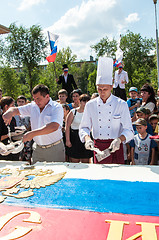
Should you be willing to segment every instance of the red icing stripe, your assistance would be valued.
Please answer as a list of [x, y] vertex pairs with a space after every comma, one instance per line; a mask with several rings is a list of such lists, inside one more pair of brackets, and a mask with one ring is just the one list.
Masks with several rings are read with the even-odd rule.
[[[1, 217], [7, 214], [19, 211], [25, 213], [15, 217], [4, 226], [0, 232], [0, 237], [5, 236], [13, 231], [16, 226], [21, 226], [33, 229], [31, 231], [20, 239], [27, 240], [37, 240], [41, 239], [52, 240], [106, 240], [108, 236], [111, 237], [111, 227], [113, 227], [113, 220], [115, 220], [117, 225], [122, 225], [121, 221], [129, 223], [130, 224], [123, 224], [123, 233], [122, 240], [126, 240], [127, 238], [132, 236], [137, 233], [141, 233], [141, 225], [135, 224], [139, 222], [145, 223], [149, 223], [146, 229], [150, 227], [153, 230], [152, 223], [156, 223], [159, 224], [159, 217], [150, 216], [128, 215], [118, 214], [104, 213], [90, 212], [86, 211], [68, 210], [60, 210], [44, 208], [26, 208], [9, 206], [5, 205], [0, 205], [0, 224], [4, 221]], [[33, 223], [23, 222], [23, 219], [28, 219], [30, 215], [28, 211], [32, 211], [39, 214], [41, 218], [42, 223]], [[159, 227], [155, 226], [154, 230], [159, 240]], [[116, 234], [120, 235], [120, 231]], [[106, 224], [105, 220], [109, 221]]]

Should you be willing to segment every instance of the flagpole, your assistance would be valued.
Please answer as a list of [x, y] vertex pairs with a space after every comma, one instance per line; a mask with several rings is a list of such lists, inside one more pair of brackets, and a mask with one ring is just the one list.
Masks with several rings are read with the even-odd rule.
[[[56, 80], [57, 78], [56, 67], [54, 62], [53, 62], [55, 74]], [[50, 42], [50, 37], [49, 30], [48, 32], [49, 44]], [[50, 44], [50, 48], [51, 48], [51, 44]]]
[[155, 16], [156, 30], [156, 43], [157, 57], [157, 66], [158, 80], [158, 89], [159, 87], [159, 56], [158, 41], [158, 35], [157, 20], [157, 9], [156, 8], [157, 0], [153, 0], [155, 7]]

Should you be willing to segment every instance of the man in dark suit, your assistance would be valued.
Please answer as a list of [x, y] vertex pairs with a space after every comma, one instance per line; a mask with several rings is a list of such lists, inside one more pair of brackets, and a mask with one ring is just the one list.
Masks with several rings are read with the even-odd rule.
[[74, 90], [72, 89], [77, 89], [77, 86], [75, 81], [73, 75], [68, 73], [68, 68], [67, 64], [64, 64], [63, 67], [63, 71], [64, 73], [58, 77], [60, 78], [55, 80], [58, 82], [56, 83], [61, 84], [62, 82], [62, 89], [65, 89], [68, 93], [68, 95], [67, 102], [71, 103], [69, 102], [71, 102], [70, 93]]

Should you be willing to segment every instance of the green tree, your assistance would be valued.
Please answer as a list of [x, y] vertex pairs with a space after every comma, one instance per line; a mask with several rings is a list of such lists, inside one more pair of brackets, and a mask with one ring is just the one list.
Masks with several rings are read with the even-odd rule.
[[90, 95], [91, 95], [96, 92], [97, 92], [96, 85], [96, 77], [97, 71], [95, 68], [93, 72], [89, 74], [88, 81], [88, 88], [87, 88]]
[[59, 87], [56, 82], [55, 79], [56, 79], [55, 72], [54, 68], [53, 63], [49, 63], [47, 66], [47, 68], [42, 70], [40, 74], [39, 75], [39, 83], [48, 86], [50, 91], [50, 95], [54, 100], [57, 99], [58, 87]]
[[[122, 49], [123, 53], [124, 71], [125, 69], [128, 73], [129, 78], [130, 82], [128, 86], [127, 87], [131, 86], [133, 85], [138, 87], [139, 86], [145, 81], [150, 81], [150, 78], [154, 83], [154, 87], [156, 84], [157, 78], [153, 79], [154, 76], [155, 78], [155, 74], [151, 74], [152, 70], [157, 68], [156, 67], [155, 60], [155, 56], [150, 54], [155, 50], [155, 40], [153, 39], [142, 38], [140, 34], [135, 34], [132, 32], [128, 31], [126, 34], [121, 36], [120, 47]], [[111, 40], [109, 40], [107, 36], [106, 38], [101, 39], [100, 42], [95, 45], [91, 46], [95, 51], [98, 57], [103, 55], [105, 54], [114, 58], [115, 60], [115, 53], [117, 49], [117, 42], [115, 39]]]
[[3, 59], [2, 61], [3, 55], [3, 48], [4, 44], [1, 38], [0, 41], [0, 65], [4, 64], [3, 63]]
[[35, 73], [36, 69], [39, 64], [46, 56], [46, 48], [47, 44], [46, 40], [43, 35], [41, 27], [37, 25], [34, 25], [29, 28], [28, 29], [22, 26], [18, 27], [13, 22], [9, 27], [11, 31], [9, 35], [8, 35], [6, 39], [7, 43], [6, 51], [6, 55], [9, 62], [11, 64], [18, 67], [25, 67], [27, 71], [28, 81], [30, 92], [37, 81], [36, 80]]
[[109, 39], [106, 35], [106, 37], [101, 39], [99, 42], [99, 43], [96, 44], [91, 46], [92, 50], [93, 48], [96, 53], [98, 57], [101, 56], [103, 56], [105, 54], [108, 56], [116, 58], [115, 57], [115, 53], [117, 49], [117, 43], [115, 39], [113, 37], [113, 40], [109, 40]]
[[142, 38], [140, 34], [135, 34], [131, 32], [128, 31], [126, 35], [121, 37], [121, 41], [120, 46], [124, 53], [124, 59], [123, 59], [126, 71], [128, 72], [130, 81], [132, 85], [136, 83], [134, 82], [133, 81], [133, 74], [136, 74], [135, 71], [138, 70], [140, 75], [140, 69], [145, 69], [145, 79], [149, 77], [147, 75], [151, 73], [151, 69], [156, 67], [155, 66], [154, 57], [150, 56], [152, 50], [155, 50], [155, 40], [151, 39]]
[[1, 87], [3, 91], [3, 95], [8, 96], [10, 96], [14, 98], [15, 100], [18, 96], [20, 91], [19, 78], [14, 69], [12, 69], [9, 67], [5, 67], [1, 69], [0, 70], [0, 87]]
[[78, 80], [79, 87], [80, 87], [83, 93], [87, 93], [88, 91], [88, 80], [89, 74], [93, 72], [95, 68], [95, 65], [92, 63], [86, 62], [85, 60], [81, 66], [79, 73]]

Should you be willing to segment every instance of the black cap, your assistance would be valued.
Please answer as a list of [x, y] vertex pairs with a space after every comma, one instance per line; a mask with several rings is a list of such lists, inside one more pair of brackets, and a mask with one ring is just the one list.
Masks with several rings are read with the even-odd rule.
[[63, 66], [63, 70], [66, 68], [68, 68], [67, 64], [64, 64]]

